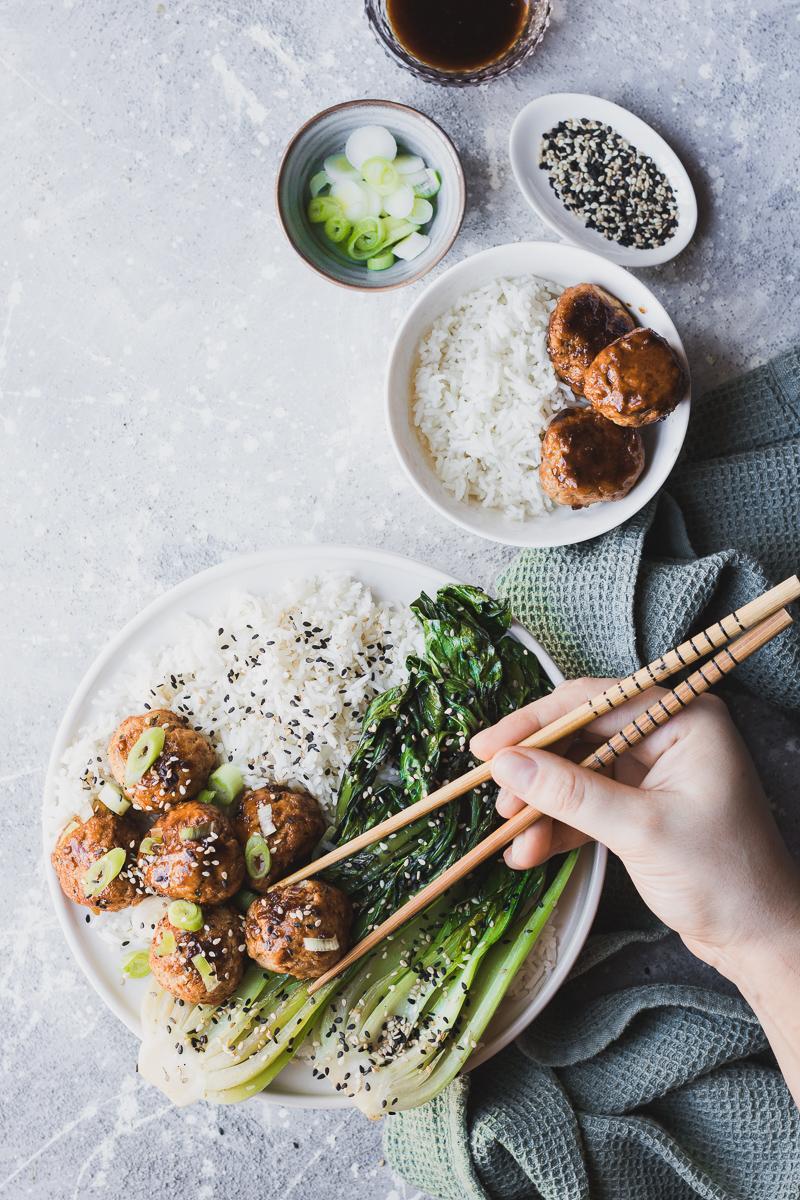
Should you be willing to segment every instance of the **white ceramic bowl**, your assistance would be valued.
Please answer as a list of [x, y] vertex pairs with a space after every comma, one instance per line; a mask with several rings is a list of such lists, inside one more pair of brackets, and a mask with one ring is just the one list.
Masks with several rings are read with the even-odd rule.
[[[619, 264], [642, 267], [666, 262], [682, 251], [693, 236], [697, 221], [697, 201], [689, 176], [678, 157], [662, 137], [650, 126], [625, 108], [604, 99], [584, 94], [562, 93], [542, 96], [528, 104], [518, 115], [511, 129], [509, 147], [512, 169], [519, 187], [528, 202], [545, 223], [568, 242], [598, 253]], [[580, 218], [566, 209], [550, 185], [547, 174], [538, 162], [542, 135], [567, 118], [598, 120], [609, 125], [639, 151], [650, 156], [669, 181], [675, 193], [678, 213], [678, 225], [673, 235], [663, 246], [651, 249], [623, 247], [587, 227]]]
[[[530, 547], [546, 547], [576, 543], [605, 533], [633, 515], [655, 494], [670, 473], [684, 441], [690, 410], [689, 374], [682, 343], [672, 320], [647, 287], [623, 268], [581, 248], [546, 242], [523, 242], [499, 246], [467, 258], [444, 272], [424, 290], [410, 309], [397, 334], [389, 358], [384, 392], [390, 438], [409, 480], [440, 514], [468, 531], [501, 543]], [[686, 365], [686, 393], [667, 420], [642, 429], [647, 464], [635, 486], [622, 500], [596, 504], [577, 511], [564, 507], [521, 521], [510, 520], [501, 511], [457, 500], [440, 482], [412, 423], [411, 402], [418, 342], [436, 318], [451, 307], [459, 297], [495, 279], [531, 274], [565, 287], [584, 282], [599, 284], [625, 303], [640, 324], [651, 327], [668, 341]]]
[[[405, 286], [421, 278], [444, 257], [457, 237], [463, 220], [466, 198], [464, 173], [455, 146], [438, 124], [416, 109], [395, 102], [369, 99], [344, 102], [317, 113], [298, 130], [284, 151], [276, 180], [276, 198], [279, 220], [290, 243], [307, 265], [334, 283], [356, 290], [378, 292]], [[307, 217], [309, 181], [329, 155], [343, 153], [348, 136], [358, 127], [373, 124], [388, 128], [403, 151], [420, 155], [427, 165], [440, 172], [441, 188], [435, 199], [433, 219], [423, 231], [431, 239], [425, 250], [410, 262], [399, 260], [384, 271], [372, 272], [363, 264], [353, 262], [326, 241]]]
[[[408, 605], [423, 589], [430, 594], [455, 579], [433, 568], [393, 554], [340, 546], [310, 546], [293, 549], [278, 549], [232, 560], [192, 577], [152, 602], [106, 645], [84, 676], [62, 719], [51, 754], [45, 786], [44, 806], [50, 804], [64, 751], [103, 704], [98, 695], [141, 654], [150, 655], [171, 642], [185, 613], [212, 620], [234, 590], [266, 595], [287, 577], [306, 578], [325, 571], [349, 573], [364, 582], [380, 600]], [[601, 893], [607, 856], [605, 848], [596, 844], [585, 848], [551, 921], [558, 935], [557, 959], [552, 971], [528, 991], [522, 990], [504, 998], [487, 1029], [483, 1043], [468, 1065], [474, 1066], [492, 1056], [517, 1035], [553, 997], [570, 970], [588, 934]], [[122, 980], [117, 954], [102, 937], [95, 923], [85, 924], [86, 910], [66, 900], [48, 861], [53, 841], [46, 810], [43, 821], [43, 849], [52, 902], [70, 949], [93, 988], [116, 1016], [135, 1034], [140, 1037], [139, 1009], [148, 980]], [[270, 1103], [309, 1108], [349, 1107], [351, 1101], [312, 1075], [311, 1063], [295, 1059], [252, 1103]], [[515, 623], [514, 632], [540, 659], [543, 669], [555, 684], [563, 678], [547, 654], [525, 630]], [[87, 1040], [87, 1057], [93, 1057], [91, 1039]]]

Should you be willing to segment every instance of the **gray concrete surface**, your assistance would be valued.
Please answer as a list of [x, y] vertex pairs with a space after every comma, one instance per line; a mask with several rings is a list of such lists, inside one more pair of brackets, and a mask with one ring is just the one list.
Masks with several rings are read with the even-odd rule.
[[[133, 1074], [134, 1040], [103, 1008], [71, 959], [48, 904], [39, 857], [39, 809], [44, 763], [58, 720], [81, 674], [110, 634], [164, 588], [229, 555], [276, 544], [339, 541], [389, 547], [488, 585], [510, 552], [444, 524], [405, 484], [384, 435], [380, 396], [382, 364], [392, 332], [418, 289], [371, 298], [339, 292], [307, 271], [282, 241], [273, 211], [273, 177], [282, 146], [300, 122], [328, 103], [366, 94], [408, 101], [440, 120], [462, 149], [471, 192], [465, 228], [446, 264], [502, 240], [550, 236], [525, 205], [509, 172], [506, 144], [510, 122], [524, 102], [547, 91], [587, 90], [623, 103], [654, 124], [682, 155], [697, 189], [702, 214], [696, 240], [676, 262], [641, 273], [671, 312], [683, 336], [699, 389], [786, 346], [800, 327], [794, 228], [798, 194], [798, 15], [795, 3], [719, 5], [707, 0], [651, 5], [560, 0], [539, 54], [518, 72], [486, 90], [451, 91], [420, 84], [385, 59], [368, 31], [358, 1], [304, 2], [5, 0], [0, 7], [0, 388], [2, 556], [2, 677], [0, 1005], [3, 1013], [0, 1196], [220, 1200], [349, 1196], [354, 1200], [413, 1200], [382, 1162], [381, 1130], [354, 1113], [300, 1113], [254, 1106], [174, 1112]], [[771, 793], [785, 811], [800, 771], [800, 728], [751, 704], [740, 707]], [[678, 951], [655, 968], [673, 976], [687, 969]]]

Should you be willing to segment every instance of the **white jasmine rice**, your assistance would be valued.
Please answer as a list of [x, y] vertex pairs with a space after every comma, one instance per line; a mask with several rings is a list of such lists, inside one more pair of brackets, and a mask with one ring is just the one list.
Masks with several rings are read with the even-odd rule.
[[465, 295], [436, 321], [420, 343], [414, 382], [413, 419], [443, 486], [459, 500], [502, 510], [507, 517], [520, 520], [552, 509], [552, 501], [543, 493], [538, 476], [541, 436], [552, 415], [574, 398], [557, 379], [545, 347], [549, 317], [562, 288], [531, 275], [492, 281]]
[[406, 679], [405, 656], [421, 649], [421, 637], [410, 611], [377, 601], [365, 585], [349, 577], [329, 572], [316, 578], [289, 582], [269, 597], [235, 594], [212, 622], [185, 615], [171, 632], [169, 643], [153, 654], [124, 663], [110, 687], [95, 697], [89, 721], [65, 753], [47, 815], [53, 840], [72, 815], [87, 816], [99, 781], [111, 778], [107, 757], [108, 740], [122, 718], [149, 708], [166, 707], [184, 715], [191, 725], [209, 737], [221, 761], [235, 762], [249, 787], [274, 782], [300, 786], [311, 792], [330, 816], [342, 773], [357, 743], [362, 714], [374, 695]]

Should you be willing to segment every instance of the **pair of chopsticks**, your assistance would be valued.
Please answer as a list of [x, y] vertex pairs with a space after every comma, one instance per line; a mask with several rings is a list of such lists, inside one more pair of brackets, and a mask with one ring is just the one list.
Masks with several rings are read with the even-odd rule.
[[[711, 652], [720, 651], [581, 762], [586, 769], [601, 770], [637, 744], [788, 627], [793, 620], [784, 606], [800, 596], [800, 578], [793, 576], [641, 669], [516, 744], [521, 747], [545, 747], [589, 725], [594, 719], [618, 707]], [[308, 989], [312, 994], [351, 965], [481, 863], [490, 858], [543, 815], [528, 804], [517, 814], [504, 822], [463, 857], [438, 876], [365, 937], [329, 971], [311, 983]], [[280, 881], [280, 886], [302, 881], [362, 849], [381, 840], [414, 821], [491, 779], [491, 761], [481, 764], [355, 838]]]

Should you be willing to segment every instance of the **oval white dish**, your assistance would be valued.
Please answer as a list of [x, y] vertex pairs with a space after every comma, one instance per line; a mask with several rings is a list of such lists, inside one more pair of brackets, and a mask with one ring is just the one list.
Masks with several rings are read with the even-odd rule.
[[[647, 266], [666, 262], [682, 251], [693, 236], [697, 221], [697, 204], [694, 190], [683, 164], [665, 140], [648, 124], [623, 107], [602, 98], [578, 93], [557, 93], [537, 98], [522, 109], [515, 120], [510, 133], [509, 148], [512, 169], [518, 185], [528, 203], [546, 224], [569, 243], [580, 246], [627, 266]], [[669, 181], [675, 193], [678, 213], [678, 225], [672, 237], [662, 246], [650, 249], [621, 246], [587, 227], [580, 218], [566, 209], [551, 186], [546, 172], [539, 164], [540, 145], [543, 134], [568, 118], [597, 120], [609, 125], [639, 151], [650, 156]]]
[[[64, 751], [85, 723], [98, 694], [131, 657], [168, 645], [171, 629], [186, 611], [202, 618], [212, 618], [232, 590], [267, 594], [279, 578], [312, 576], [323, 571], [346, 572], [363, 581], [380, 599], [408, 605], [423, 589], [431, 593], [454, 579], [421, 563], [392, 554], [350, 547], [312, 546], [294, 549], [278, 549], [232, 560], [190, 578], [152, 602], [107, 644], [84, 676], [63, 717], [51, 753], [45, 787], [45, 806], [49, 801]], [[487, 1038], [468, 1064], [473, 1067], [499, 1051], [521, 1032], [551, 999], [567, 975], [588, 934], [599, 900], [605, 871], [606, 849], [595, 844], [585, 850], [552, 920], [558, 936], [557, 962], [532, 994], [520, 993], [504, 1000], [487, 1031]], [[71, 950], [92, 987], [116, 1016], [139, 1037], [139, 1008], [148, 980], [123, 980], [117, 958], [92, 924], [85, 924], [86, 910], [67, 901], [49, 864], [50, 840], [45, 832], [44, 849], [48, 882], [56, 914]], [[347, 1107], [350, 1102], [311, 1076], [311, 1063], [297, 1061], [290, 1063], [256, 1101], [308, 1108]], [[550, 658], [527, 632], [515, 624], [515, 633], [539, 658], [549, 677], [557, 684], [562, 677]]]
[[[552, 242], [522, 242], [499, 246], [473, 255], [445, 271], [422, 292], [408, 312], [395, 337], [388, 364], [385, 385], [386, 412], [391, 441], [408, 478], [431, 505], [447, 519], [473, 533], [503, 543], [528, 547], [552, 547], [580, 542], [609, 531], [637, 512], [661, 487], [677, 459], [685, 437], [690, 408], [689, 372], [681, 339], [667, 312], [645, 285], [619, 265], [580, 248]], [[624, 302], [639, 323], [651, 327], [665, 338], [685, 363], [687, 384], [684, 397], [666, 420], [642, 429], [647, 465], [633, 489], [622, 500], [597, 504], [575, 511], [563, 506], [524, 520], [511, 519], [499, 510], [457, 500], [440, 481], [414, 427], [410, 408], [418, 342], [439, 315], [448, 310], [461, 296], [495, 279], [531, 274], [565, 287], [584, 282], [597, 283]]]

